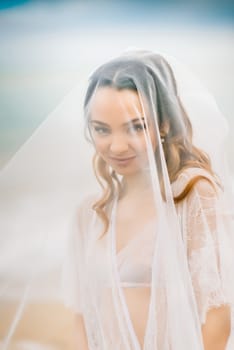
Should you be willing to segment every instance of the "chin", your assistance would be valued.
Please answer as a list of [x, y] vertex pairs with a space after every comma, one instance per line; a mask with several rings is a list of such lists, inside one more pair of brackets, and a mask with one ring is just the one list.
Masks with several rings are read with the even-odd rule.
[[135, 167], [116, 167], [112, 169], [119, 175], [126, 176], [130, 176], [135, 175], [140, 172], [140, 169]]

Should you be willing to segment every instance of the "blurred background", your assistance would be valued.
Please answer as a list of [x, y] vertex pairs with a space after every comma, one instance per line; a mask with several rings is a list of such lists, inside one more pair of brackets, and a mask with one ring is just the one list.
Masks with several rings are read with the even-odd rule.
[[[172, 54], [190, 67], [213, 93], [221, 110], [229, 122], [232, 133], [234, 129], [233, 106], [233, 93], [234, 79], [233, 68], [234, 62], [233, 27], [234, 5], [233, 1], [203, 0], [192, 1], [182, 0], [147, 1], [127, 0], [86, 0], [48, 0], [14, 1], [0, 0], [0, 155], [0, 165], [3, 166], [6, 162], [56, 106], [62, 98], [81, 78], [86, 77], [91, 70], [104, 60], [118, 54], [129, 47], [139, 47]], [[233, 158], [234, 146], [231, 140], [229, 151], [229, 156], [234, 172], [234, 163]]]
[[[220, 109], [227, 119], [230, 127], [230, 133], [228, 141], [228, 158], [234, 180], [234, 139], [232, 135], [234, 131], [233, 100], [234, 74], [234, 1], [202, 0], [165, 0], [161, 1], [119, 0], [48, 0], [14, 1], [0, 0], [0, 169], [4, 167], [17, 151], [56, 107], [66, 94], [78, 83], [85, 80], [95, 67], [128, 48], [142, 48], [161, 52], [174, 56], [184, 63], [194, 72], [213, 94]], [[12, 276], [13, 281], [22, 282], [24, 287], [21, 297], [25, 295], [26, 286], [25, 282], [28, 278], [29, 262], [41, 257], [38, 253], [38, 247], [41, 243], [37, 235], [38, 221], [43, 221], [56, 236], [56, 250], [53, 246], [53, 236], [47, 247], [47, 253], [51, 260], [45, 260], [45, 267], [52, 266], [51, 271], [55, 271], [61, 256], [64, 241], [61, 237], [66, 220], [62, 216], [69, 216], [70, 206], [65, 206], [68, 195], [61, 206], [61, 198], [55, 198], [59, 206], [49, 205], [55, 209], [50, 219], [48, 212], [38, 212], [46, 201], [47, 209], [51, 193], [45, 194], [39, 188], [34, 199], [30, 197], [30, 185], [26, 189], [18, 184], [18, 188], [1, 188], [2, 218], [14, 222], [16, 229], [21, 216], [27, 218], [25, 234], [16, 230], [18, 242], [12, 249], [11, 240], [4, 241], [7, 230], [1, 230], [0, 241], [3, 248], [0, 257], [0, 286], [6, 276]], [[0, 342], [6, 335], [13, 336], [13, 341], [5, 340], [5, 349], [37, 350], [42, 349], [71, 349], [72, 315], [62, 305], [48, 298], [50, 284], [58, 276], [54, 273], [42, 277], [39, 281], [45, 295], [27, 306], [21, 316], [17, 317], [22, 310], [22, 303], [16, 295], [10, 296], [8, 287], [0, 289]], [[29, 239], [27, 234], [30, 229], [35, 234]], [[54, 227], [53, 217], [61, 218]], [[15, 176], [15, 182], [19, 177], [18, 172]]]

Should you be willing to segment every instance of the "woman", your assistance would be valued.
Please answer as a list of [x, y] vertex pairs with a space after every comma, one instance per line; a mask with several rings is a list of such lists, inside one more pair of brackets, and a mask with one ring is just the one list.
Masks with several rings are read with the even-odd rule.
[[[66, 303], [76, 315], [76, 349], [193, 350], [204, 349], [223, 350], [230, 334], [230, 309], [233, 309], [234, 285], [233, 279], [234, 253], [232, 210], [229, 196], [231, 192], [223, 155], [223, 144], [226, 134], [226, 124], [211, 96], [194, 77], [170, 57], [166, 59], [151, 52], [140, 50], [126, 53], [98, 68], [91, 76], [85, 98], [80, 95], [86, 90], [81, 84], [71, 92], [6, 165], [0, 174], [1, 238], [0, 271], [0, 285], [1, 345], [4, 350], [12, 346], [25, 346], [25, 340], [32, 340], [31, 347], [47, 345], [70, 349], [71, 314], [62, 303], [60, 291], [61, 262], [71, 213], [75, 212], [69, 247], [63, 267], [63, 285]], [[88, 137], [95, 151], [93, 164], [97, 179], [87, 165], [93, 163], [83, 136], [83, 128], [80, 123], [85, 120]], [[228, 346], [232, 350], [233, 344], [230, 338]], [[97, 192], [94, 183], [102, 189]], [[84, 113], [85, 118], [77, 118]], [[77, 211], [77, 201], [81, 202]]]
[[[104, 64], [91, 75], [84, 103], [84, 112], [89, 138], [95, 149], [93, 165], [97, 179], [102, 188], [102, 194], [88, 198], [80, 206], [74, 218], [74, 227], [67, 263], [64, 267], [64, 284], [74, 296], [67, 297], [67, 302], [76, 312], [76, 340], [78, 349], [141, 349], [176, 350], [189, 349], [222, 350], [226, 348], [231, 330], [232, 277], [230, 273], [231, 249], [229, 242], [231, 221], [226, 205], [222, 177], [215, 174], [212, 161], [219, 160], [218, 155], [207, 154], [193, 143], [193, 121], [185, 108], [186, 101], [178, 89], [179, 80], [165, 58], [152, 52], [138, 50], [127, 53]], [[201, 97], [199, 105], [208, 105]], [[218, 139], [212, 141], [208, 136], [208, 144]]]

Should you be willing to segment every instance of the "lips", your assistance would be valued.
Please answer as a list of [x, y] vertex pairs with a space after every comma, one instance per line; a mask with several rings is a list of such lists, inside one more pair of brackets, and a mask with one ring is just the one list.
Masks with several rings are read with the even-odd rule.
[[132, 160], [136, 158], [136, 156], [131, 156], [129, 157], [109, 157], [109, 159], [117, 165], [122, 166], [127, 166]]
[[121, 157], [108, 157], [112, 160], [117, 161], [127, 161], [132, 159], [136, 157], [134, 156], [129, 156], [131, 157], [127, 157], [121, 158], [123, 157], [119, 158]]

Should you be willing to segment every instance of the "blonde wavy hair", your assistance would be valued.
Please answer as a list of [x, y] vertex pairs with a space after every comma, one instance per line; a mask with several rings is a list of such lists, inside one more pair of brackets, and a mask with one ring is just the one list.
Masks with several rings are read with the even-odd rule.
[[[127, 89], [138, 92], [138, 90], [132, 77], [137, 74], [145, 87], [144, 95], [147, 96], [147, 80], [150, 75], [154, 82], [156, 94], [155, 97], [159, 130], [164, 139], [162, 144], [169, 177], [171, 183], [175, 181], [183, 170], [192, 167], [196, 167], [204, 169], [213, 176], [219, 184], [218, 178], [213, 171], [209, 157], [205, 152], [194, 146], [192, 142], [193, 136], [192, 125], [177, 94], [177, 88], [175, 78], [170, 66], [160, 55], [153, 54], [152, 57], [152, 62], [157, 68], [165, 79], [167, 84], [162, 84], [152, 69], [140, 60], [134, 58], [130, 61], [123, 58], [116, 59], [104, 64], [95, 71], [91, 77], [84, 103], [84, 110], [86, 115], [87, 125], [90, 117], [88, 111], [88, 106], [92, 96], [97, 89], [103, 87], [110, 87], [119, 90]], [[99, 239], [106, 233], [109, 227], [108, 209], [116, 192], [121, 194], [122, 186], [114, 170], [96, 153], [93, 159], [93, 168], [97, 179], [102, 188], [102, 196], [97, 202], [93, 204], [93, 208], [102, 221], [104, 226], [102, 234]], [[192, 178], [186, 186], [178, 196], [174, 197], [175, 205], [183, 200], [190, 192], [199, 180], [205, 179], [213, 185], [211, 181], [204, 176], [199, 175]], [[164, 188], [162, 178], [162, 171], [158, 148], [155, 153], [155, 160], [158, 170], [162, 196], [164, 196]], [[176, 114], [179, 111], [182, 123], [176, 123], [178, 116], [175, 119], [175, 100], [177, 104]], [[173, 105], [168, 94], [173, 94]], [[185, 126], [186, 134], [185, 134], [180, 125]], [[170, 87], [170, 92], [164, 86], [168, 84]]]

